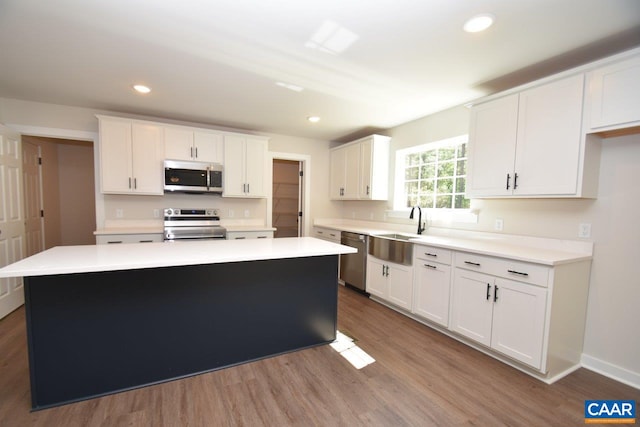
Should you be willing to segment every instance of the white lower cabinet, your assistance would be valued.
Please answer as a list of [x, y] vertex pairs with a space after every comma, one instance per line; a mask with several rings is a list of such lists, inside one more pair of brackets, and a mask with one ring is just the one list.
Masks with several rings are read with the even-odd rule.
[[369, 255], [367, 258], [367, 274], [366, 291], [371, 294], [399, 307], [411, 311], [413, 295], [413, 271], [412, 267], [381, 260]]
[[418, 245], [414, 245], [414, 281], [412, 313], [416, 315], [441, 325], [447, 327], [449, 322], [449, 315], [451, 280], [451, 257], [451, 251], [442, 249]]
[[340, 244], [341, 240], [341, 232], [333, 229], [315, 226], [313, 230], [313, 237]]
[[100, 235], [96, 236], [96, 244], [112, 244], [135, 243], [143, 243], [162, 242], [164, 241], [164, 237], [162, 233], [155, 234], [120, 234]]
[[413, 266], [407, 266], [388, 262], [369, 255], [367, 259], [366, 291], [376, 300], [396, 310], [482, 351], [541, 380], [551, 383], [580, 367], [584, 338], [591, 261], [589, 257], [578, 257], [558, 263], [539, 263], [471, 252], [466, 252], [415, 243], [413, 247]]

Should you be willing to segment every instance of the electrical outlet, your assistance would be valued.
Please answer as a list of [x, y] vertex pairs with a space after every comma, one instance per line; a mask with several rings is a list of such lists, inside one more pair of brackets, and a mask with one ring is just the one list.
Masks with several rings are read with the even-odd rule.
[[233, 209], [229, 209], [228, 213], [228, 217], [231, 218], [235, 217], [234, 216], [234, 211]]
[[244, 217], [246, 218], [250, 217], [250, 211], [247, 209], [245, 209], [244, 212]]
[[160, 214], [159, 209], [154, 209], [153, 212], [153, 217], [155, 218], [159, 218], [160, 216]]
[[123, 218], [124, 214], [123, 213], [123, 209], [118, 208], [117, 210], [116, 208], [116, 218]]
[[591, 236], [591, 224], [589, 223], [581, 223], [579, 226], [579, 235], [577, 235], [581, 238], [590, 238]]
[[497, 231], [503, 231], [503, 229], [504, 223], [502, 218], [496, 218], [495, 220], [494, 229]]

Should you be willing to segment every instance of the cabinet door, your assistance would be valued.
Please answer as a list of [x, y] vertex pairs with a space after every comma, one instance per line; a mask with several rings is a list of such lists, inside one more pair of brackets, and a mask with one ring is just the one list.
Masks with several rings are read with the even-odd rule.
[[165, 158], [177, 160], [193, 160], [193, 131], [189, 129], [174, 127], [165, 127], [164, 130], [165, 154]]
[[467, 185], [467, 196], [499, 196], [510, 195], [512, 191], [514, 178], [514, 164], [516, 145], [518, 110], [518, 95], [516, 94], [478, 105], [472, 108], [470, 119], [469, 151]]
[[628, 123], [640, 121], [640, 73], [640, 55], [638, 57], [607, 66], [594, 71], [590, 76], [590, 129], [595, 130], [602, 127], [619, 126]]
[[493, 323], [491, 347], [496, 350], [537, 369], [541, 368], [546, 309], [547, 289], [518, 282], [501, 279], [496, 279], [494, 292], [497, 293], [493, 311]]
[[223, 186], [224, 190], [223, 195], [226, 197], [244, 197], [246, 186], [244, 167], [244, 157], [245, 149], [244, 138], [233, 135], [224, 135], [224, 167]]
[[449, 313], [451, 273], [451, 267], [431, 262], [422, 262], [414, 265], [416, 276], [414, 282], [414, 290], [413, 313], [444, 326], [448, 326]]
[[161, 127], [149, 124], [134, 123], [132, 126], [132, 151], [133, 189], [134, 193], [159, 195], [163, 195], [163, 165], [164, 151]]
[[454, 274], [451, 308], [451, 322], [450, 329], [487, 346], [491, 345], [491, 334], [493, 307], [493, 290], [494, 278], [490, 276], [456, 268]]
[[245, 142], [246, 146], [245, 151], [245, 172], [247, 188], [246, 189], [246, 196], [253, 197], [266, 197], [265, 174], [265, 167], [267, 147], [266, 140], [247, 137]]
[[407, 310], [411, 310], [413, 298], [413, 270], [410, 266], [406, 266], [390, 263], [386, 263], [388, 274], [387, 278], [388, 282], [388, 300], [392, 303]]
[[371, 138], [360, 143], [360, 179], [358, 193], [358, 198], [363, 199], [372, 199], [372, 188], [373, 144], [373, 139]]
[[193, 153], [196, 160], [209, 163], [224, 163], [224, 143], [222, 134], [213, 132], [195, 131], [194, 134], [194, 151]]
[[370, 256], [367, 259], [366, 289], [366, 292], [386, 300], [388, 297], [388, 283], [386, 275], [386, 265], [381, 261]]
[[346, 147], [345, 172], [345, 182], [344, 199], [358, 199], [359, 188], [360, 184], [360, 161], [361, 155], [360, 148], [360, 144], [354, 144]]
[[342, 199], [343, 197], [346, 180], [345, 176], [346, 170], [346, 148], [339, 148], [331, 151], [330, 156], [330, 198], [334, 200]]
[[105, 118], [100, 118], [99, 124], [100, 138], [100, 156], [101, 188], [103, 193], [128, 193], [132, 191], [132, 156], [131, 152], [132, 148], [132, 126], [130, 121]]
[[514, 195], [570, 195], [576, 193], [580, 154], [584, 75], [578, 75], [525, 91], [520, 94], [515, 170], [518, 176], [517, 186], [514, 190]]

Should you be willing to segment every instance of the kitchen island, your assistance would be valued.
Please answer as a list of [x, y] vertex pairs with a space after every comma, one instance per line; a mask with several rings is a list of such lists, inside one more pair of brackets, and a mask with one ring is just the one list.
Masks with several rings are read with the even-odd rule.
[[0, 269], [0, 277], [24, 276], [32, 403], [35, 410], [184, 377], [333, 341], [335, 337], [337, 320], [337, 271], [339, 254], [356, 252], [351, 248], [307, 237], [299, 238], [224, 241], [194, 241], [188, 242], [56, 247]]

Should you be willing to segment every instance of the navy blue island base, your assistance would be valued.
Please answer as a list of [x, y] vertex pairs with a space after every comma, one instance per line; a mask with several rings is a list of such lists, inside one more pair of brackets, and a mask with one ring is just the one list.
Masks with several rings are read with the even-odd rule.
[[41, 409], [185, 377], [308, 347], [329, 343], [335, 339], [337, 323], [337, 277], [338, 255], [321, 256], [87, 273], [24, 277], [32, 402], [33, 409]]

